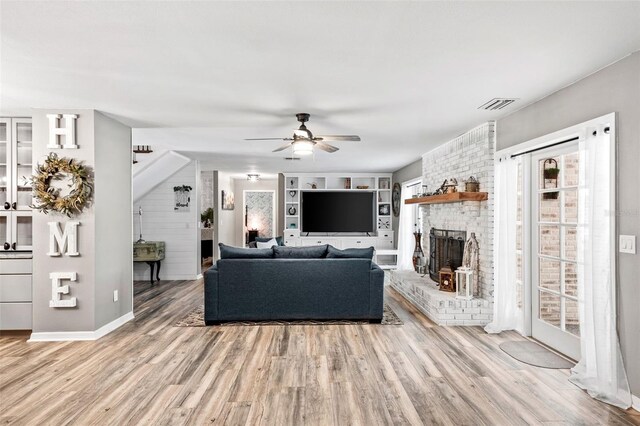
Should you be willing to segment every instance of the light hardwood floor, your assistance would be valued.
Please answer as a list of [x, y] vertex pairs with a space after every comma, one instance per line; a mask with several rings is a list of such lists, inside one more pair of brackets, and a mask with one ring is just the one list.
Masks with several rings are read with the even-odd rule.
[[96, 425], [150, 424], [154, 425], [207, 424], [253, 425], [442, 424], [458, 425], [581, 424], [640, 424], [640, 417], [633, 411], [625, 412], [596, 401], [567, 381], [568, 371], [535, 368], [515, 361], [497, 347], [502, 340], [521, 339], [517, 334], [487, 335], [478, 327], [437, 327], [390, 289], [386, 294], [387, 301], [405, 324], [401, 326], [374, 325], [174, 327], [174, 323], [202, 302], [202, 281], [163, 282], [151, 289], [145, 282], [136, 287], [135, 320], [96, 342], [26, 343], [24, 337], [0, 337], [0, 422], [27, 425], [63, 424]]

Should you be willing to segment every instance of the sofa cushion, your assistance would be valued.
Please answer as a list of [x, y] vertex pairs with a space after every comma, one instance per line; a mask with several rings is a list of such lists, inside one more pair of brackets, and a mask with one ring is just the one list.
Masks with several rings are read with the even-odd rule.
[[269, 248], [269, 249], [273, 246], [278, 246], [278, 244], [275, 238], [272, 238], [272, 239], [265, 242], [260, 241], [256, 241], [256, 248], [261, 249]]
[[306, 246], [300, 247], [278, 246], [272, 246], [273, 253], [275, 258], [305, 259], [316, 258], [322, 258], [326, 257], [327, 249], [327, 245], [322, 245], [318, 246]]
[[274, 238], [276, 239], [278, 247], [279, 246], [284, 246], [284, 241], [283, 236], [279, 236], [275, 237], [256, 237], [255, 240], [257, 242], [267, 242]]
[[264, 258], [273, 258], [273, 252], [271, 248], [259, 249], [255, 249], [235, 247], [226, 245], [222, 243], [219, 243], [220, 251], [220, 258], [223, 259]]
[[342, 250], [329, 245], [328, 250], [326, 257], [329, 258], [356, 258], [373, 259], [374, 247], [362, 248], [349, 248]]

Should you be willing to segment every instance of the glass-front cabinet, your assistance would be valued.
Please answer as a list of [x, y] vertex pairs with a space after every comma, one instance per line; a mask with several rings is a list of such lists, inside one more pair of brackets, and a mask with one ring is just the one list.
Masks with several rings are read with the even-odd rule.
[[33, 170], [32, 155], [32, 123], [30, 118], [0, 118], [0, 251], [30, 251], [32, 247], [31, 239], [32, 235], [32, 215], [31, 211], [32, 197], [32, 188], [29, 180]]

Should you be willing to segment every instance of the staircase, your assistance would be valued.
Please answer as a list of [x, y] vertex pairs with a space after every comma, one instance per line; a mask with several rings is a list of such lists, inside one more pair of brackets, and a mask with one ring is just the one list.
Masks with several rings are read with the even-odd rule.
[[144, 162], [133, 169], [132, 178], [133, 203], [139, 200], [161, 183], [191, 162], [191, 159], [174, 151], [163, 151], [151, 158], [148, 157]]

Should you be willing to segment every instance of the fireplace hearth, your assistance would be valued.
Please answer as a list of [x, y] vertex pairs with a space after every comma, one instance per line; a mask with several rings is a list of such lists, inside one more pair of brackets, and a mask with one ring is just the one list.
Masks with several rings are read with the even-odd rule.
[[434, 282], [439, 282], [439, 272], [441, 268], [448, 265], [454, 270], [461, 266], [463, 257], [466, 235], [466, 231], [447, 230], [431, 228], [429, 236], [429, 249], [430, 253], [429, 262], [429, 275]]

